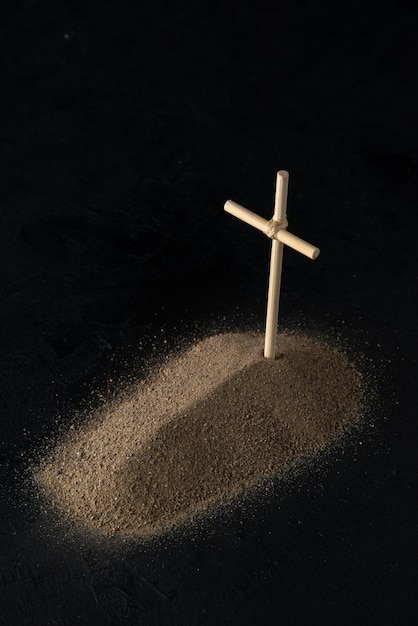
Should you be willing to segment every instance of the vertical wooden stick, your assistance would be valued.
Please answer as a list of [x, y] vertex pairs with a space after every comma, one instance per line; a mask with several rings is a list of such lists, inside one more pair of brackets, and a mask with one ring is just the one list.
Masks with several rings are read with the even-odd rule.
[[[279, 303], [281, 282], [283, 249], [283, 243], [276, 239], [272, 239], [272, 245], [270, 267], [268, 296], [264, 356], [268, 359], [275, 359], [277, 327], [278, 321]], [[273, 220], [281, 222], [286, 218], [286, 212], [289, 174], [285, 171], [278, 171], [276, 182], [275, 204]]]

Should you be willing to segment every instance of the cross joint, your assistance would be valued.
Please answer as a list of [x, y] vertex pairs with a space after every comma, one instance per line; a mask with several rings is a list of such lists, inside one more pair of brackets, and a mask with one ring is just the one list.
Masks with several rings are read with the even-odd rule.
[[273, 218], [268, 221], [263, 231], [266, 236], [272, 239], [275, 237], [276, 233], [280, 230], [284, 230], [288, 227], [288, 222], [286, 218], [284, 220], [278, 221]]

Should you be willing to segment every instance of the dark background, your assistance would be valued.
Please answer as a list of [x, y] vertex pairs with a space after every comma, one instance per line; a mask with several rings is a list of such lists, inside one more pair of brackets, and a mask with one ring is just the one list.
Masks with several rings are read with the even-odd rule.
[[[46, 624], [357, 624], [402, 625], [416, 623], [417, 533], [416, 498], [417, 260], [417, 54], [418, 10], [415, 3], [217, 1], [203, 2], [31, 1], [0, 4], [0, 204], [1, 226], [0, 449], [1, 493], [0, 623], [7, 625]], [[376, 377], [377, 393], [371, 428], [307, 475], [273, 493], [268, 503], [207, 522], [209, 527], [154, 545], [132, 547], [120, 555], [52, 532], [42, 511], [22, 485], [28, 460], [48, 436], [67, 429], [76, 411], [117, 390], [128, 373], [140, 376], [141, 365], [184, 338], [235, 327], [242, 329], [263, 323], [269, 244], [260, 234], [222, 213], [223, 202], [229, 197], [270, 218], [276, 169], [290, 170], [289, 229], [322, 248], [321, 256], [313, 263], [290, 250], [286, 251], [280, 318], [285, 328], [296, 324], [342, 338], [353, 354], [363, 353], [362, 368]]]

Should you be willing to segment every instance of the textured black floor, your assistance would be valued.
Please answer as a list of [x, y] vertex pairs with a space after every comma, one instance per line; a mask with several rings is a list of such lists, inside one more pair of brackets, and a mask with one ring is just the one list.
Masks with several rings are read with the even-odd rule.
[[[318, 2], [189, 2], [43, 1], [3, 2], [0, 9], [0, 257], [0, 412], [1, 507], [0, 623], [5, 625], [162, 624], [374, 624], [396, 626], [416, 623], [417, 533], [416, 421], [417, 353], [417, 91], [416, 86], [418, 10], [414, 3]], [[263, 321], [269, 242], [221, 211], [227, 197], [270, 217], [276, 169], [290, 170], [289, 229], [321, 247], [321, 256], [313, 263], [291, 251], [286, 251], [281, 310], [284, 327], [301, 320], [306, 327], [339, 336], [379, 374], [375, 429], [305, 477], [274, 493], [266, 504], [210, 523], [194, 535], [117, 555], [54, 535], [45, 518], [20, 485], [29, 454], [42, 447], [43, 438], [69, 426], [74, 412], [102, 393], [117, 392], [120, 377], [194, 330], [203, 335], [209, 328], [254, 325]]]

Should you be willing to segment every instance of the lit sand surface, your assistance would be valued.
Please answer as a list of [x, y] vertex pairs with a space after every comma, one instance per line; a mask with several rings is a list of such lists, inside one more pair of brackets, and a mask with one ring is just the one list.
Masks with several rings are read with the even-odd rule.
[[275, 475], [282, 475], [305, 457], [318, 453], [348, 430], [361, 418], [361, 376], [343, 353], [318, 341], [300, 335], [280, 334], [278, 338], [278, 358], [273, 362], [262, 357], [263, 338], [260, 334], [233, 333], [208, 337], [179, 356], [171, 358], [122, 398], [104, 407], [85, 424], [65, 438], [34, 471], [35, 481], [46, 499], [72, 523], [106, 535], [118, 535], [125, 538], [155, 535], [193, 517], [216, 505], [229, 501]]

